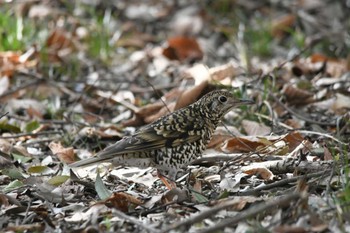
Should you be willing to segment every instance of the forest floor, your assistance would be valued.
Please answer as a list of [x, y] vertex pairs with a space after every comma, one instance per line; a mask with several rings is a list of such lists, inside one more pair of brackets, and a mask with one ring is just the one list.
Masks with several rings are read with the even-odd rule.
[[[263, 232], [350, 232], [350, 170], [349, 166], [350, 108], [350, 1], [324, 1], [320, 0], [288, 1], [219, 0], [213, 1], [159, 1], [101, 1], [95, 0], [61, 1], [10, 1], [0, 5], [0, 232]], [[191, 164], [177, 180], [177, 187], [169, 191], [158, 178], [154, 168], [112, 167], [108, 164], [70, 169], [70, 163], [93, 156], [104, 148], [168, 113], [187, 106], [213, 89], [228, 89], [237, 97], [253, 99], [256, 104], [237, 108], [228, 113], [216, 131], [203, 156]]]

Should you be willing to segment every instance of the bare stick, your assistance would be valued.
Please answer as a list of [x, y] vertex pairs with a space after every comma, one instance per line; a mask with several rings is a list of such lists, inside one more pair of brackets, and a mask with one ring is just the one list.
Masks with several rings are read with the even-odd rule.
[[236, 225], [239, 221], [256, 216], [258, 214], [264, 211], [269, 210], [273, 208], [278, 206], [282, 206], [290, 204], [291, 201], [297, 200], [301, 198], [303, 199], [306, 198], [306, 194], [294, 193], [275, 199], [271, 200], [267, 202], [256, 205], [253, 206], [246, 210], [241, 212], [235, 216], [231, 218], [228, 218], [214, 225], [198, 232], [203, 233], [215, 232], [223, 229], [226, 227], [232, 227]]
[[260, 191], [267, 190], [278, 187], [283, 186], [290, 183], [298, 181], [300, 179], [305, 178], [307, 179], [315, 177], [319, 177], [320, 175], [327, 174], [331, 171], [329, 170], [325, 171], [323, 171], [309, 174], [305, 175], [303, 175], [277, 181], [273, 183], [262, 186], [252, 189], [244, 191], [238, 192], [238, 196], [258, 195]]
[[149, 224], [145, 224], [140, 221], [136, 218], [131, 216], [129, 216], [118, 210], [114, 210], [114, 212], [118, 217], [127, 221], [149, 232], [154, 233], [159, 233], [160, 231], [155, 228], [151, 227]]
[[296, 112], [290, 108], [288, 107], [284, 104], [271, 92], [269, 92], [269, 96], [270, 96], [282, 107], [287, 111], [296, 117], [307, 122], [320, 125], [327, 126], [334, 126], [335, 124], [335, 122], [331, 123], [323, 122], [316, 121], [308, 118]]
[[0, 139], [17, 138], [19, 137], [30, 136], [46, 135], [55, 134], [63, 134], [63, 132], [61, 131], [42, 131], [44, 132], [30, 133], [21, 133], [13, 135], [7, 136], [0, 136]]
[[178, 222], [168, 227], [161, 231], [161, 233], [165, 233], [170, 231], [176, 229], [183, 227], [187, 227], [192, 225], [197, 222], [199, 222], [214, 215], [221, 210], [228, 208], [239, 203], [240, 203], [241, 199], [239, 198], [234, 198], [222, 203], [198, 214], [193, 216], [192, 217], [180, 222]]

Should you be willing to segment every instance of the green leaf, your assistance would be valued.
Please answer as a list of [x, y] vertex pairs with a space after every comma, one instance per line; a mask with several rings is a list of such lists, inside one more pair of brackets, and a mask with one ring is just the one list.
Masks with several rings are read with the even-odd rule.
[[48, 168], [50, 167], [44, 166], [39, 165], [37, 166], [33, 166], [28, 168], [28, 172], [31, 173], [45, 174], [49, 174], [53, 172], [52, 169]]
[[25, 130], [27, 132], [31, 132], [36, 129], [39, 128], [40, 124], [38, 121], [34, 120], [35, 121], [32, 121], [27, 124], [26, 123]]
[[226, 190], [222, 190], [224, 191], [219, 195], [218, 199], [223, 199], [229, 197], [230, 193], [225, 189]]
[[20, 128], [14, 125], [8, 123], [6, 119], [0, 122], [0, 131], [3, 131], [15, 133], [19, 133], [21, 132]]
[[24, 178], [24, 177], [21, 172], [17, 167], [13, 166], [12, 167], [3, 169], [2, 168], [1, 173], [8, 176], [12, 179], [20, 179]]
[[17, 161], [23, 164], [24, 163], [25, 163], [31, 160], [33, 158], [26, 156], [25, 156], [15, 153], [11, 153], [15, 161]]
[[195, 200], [199, 203], [207, 203], [209, 200], [203, 195], [197, 192], [192, 192], [192, 194]]
[[55, 176], [48, 180], [47, 182], [52, 185], [57, 186], [61, 185], [62, 184], [70, 178], [70, 176], [65, 175], [61, 175], [59, 176]]
[[23, 183], [22, 182], [18, 180], [15, 180], [13, 181], [6, 186], [3, 191], [5, 193], [7, 193], [13, 190], [23, 186]]
[[97, 193], [101, 200], [103, 200], [109, 198], [112, 194], [113, 193], [109, 190], [107, 188], [104, 184], [100, 176], [99, 172], [97, 172], [97, 174], [95, 184], [95, 189]]

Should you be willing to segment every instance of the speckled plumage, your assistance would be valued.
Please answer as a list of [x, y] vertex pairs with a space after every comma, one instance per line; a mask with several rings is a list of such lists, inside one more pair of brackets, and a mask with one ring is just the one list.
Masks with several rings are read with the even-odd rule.
[[252, 103], [252, 101], [236, 99], [229, 91], [212, 91], [193, 104], [162, 117], [150, 124], [143, 127], [133, 135], [124, 138], [100, 152], [94, 157], [76, 162], [70, 165], [72, 167], [86, 166], [103, 162], [111, 162], [117, 166], [122, 165], [126, 166], [145, 167], [154, 167], [163, 172], [168, 171], [170, 178], [175, 178], [177, 171], [187, 165], [200, 156], [205, 149], [212, 136], [213, 132], [220, 122], [224, 115], [234, 107], [239, 105]]

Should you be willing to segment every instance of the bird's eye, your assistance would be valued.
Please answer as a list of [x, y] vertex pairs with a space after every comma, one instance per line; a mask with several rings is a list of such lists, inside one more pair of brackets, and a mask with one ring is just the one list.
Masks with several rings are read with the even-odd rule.
[[218, 98], [221, 103], [225, 103], [227, 101], [227, 97], [223, 96], [221, 96]]

